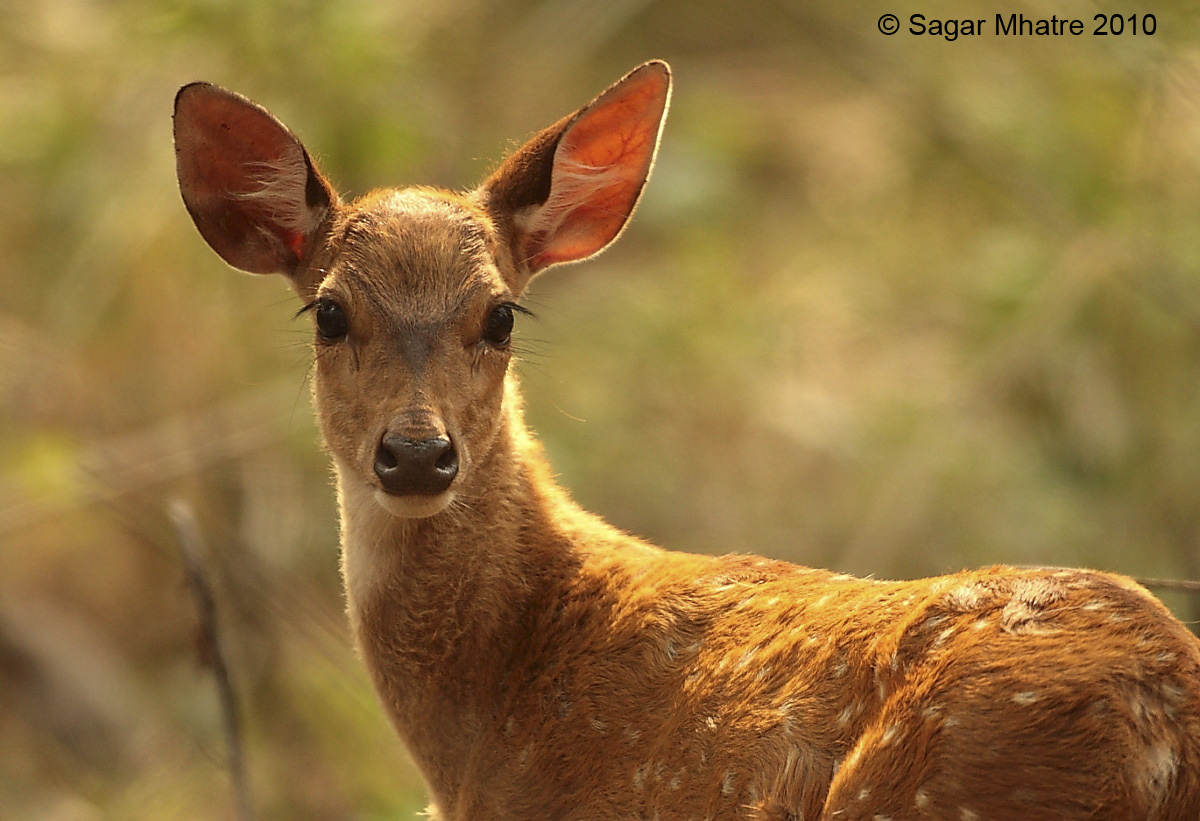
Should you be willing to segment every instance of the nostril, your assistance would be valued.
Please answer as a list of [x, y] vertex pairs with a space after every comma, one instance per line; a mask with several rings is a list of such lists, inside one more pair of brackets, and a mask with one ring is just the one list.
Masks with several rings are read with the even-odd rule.
[[439, 456], [435, 462], [436, 469], [440, 471], [457, 471], [458, 465], [458, 459], [456, 451], [450, 441], [446, 439], [446, 448], [443, 453]]
[[389, 433], [382, 438], [377, 448], [374, 460], [374, 471], [384, 490], [392, 495], [437, 495], [447, 490], [457, 474], [459, 465], [457, 453], [451, 440], [445, 436], [434, 437], [422, 440], [415, 440]]
[[398, 467], [399, 461], [394, 450], [389, 445], [386, 440], [380, 444], [380, 446], [377, 451], [375, 461], [375, 468], [378, 472], [381, 468], [385, 470], [391, 470]]

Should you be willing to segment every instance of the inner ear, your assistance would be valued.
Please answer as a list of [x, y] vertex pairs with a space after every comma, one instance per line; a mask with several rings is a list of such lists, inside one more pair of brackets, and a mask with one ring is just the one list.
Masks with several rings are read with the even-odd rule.
[[486, 206], [501, 225], [507, 226], [516, 263], [528, 276], [555, 264], [585, 259], [601, 251], [619, 235], [634, 210], [653, 164], [670, 96], [670, 72], [665, 63], [654, 61], [639, 67], [575, 113], [539, 133], [501, 165], [479, 190]]

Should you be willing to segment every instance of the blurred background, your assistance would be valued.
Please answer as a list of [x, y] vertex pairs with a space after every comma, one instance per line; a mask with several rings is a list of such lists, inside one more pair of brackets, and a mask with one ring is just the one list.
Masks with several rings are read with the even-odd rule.
[[[671, 61], [677, 83], [657, 170], [630, 231], [598, 261], [554, 271], [534, 283], [520, 331], [529, 415], [564, 482], [583, 504], [624, 528], [678, 550], [752, 552], [879, 577], [909, 577], [995, 562], [1092, 566], [1143, 576], [1200, 579], [1200, 38], [1195, 3], [959, 2], [914, 6], [875, 2], [579, 0], [264, 0], [0, 0], [0, 819], [220, 819], [233, 817], [222, 714], [169, 509], [183, 503], [193, 512], [219, 609], [221, 637], [241, 706], [252, 808], [257, 818], [410, 819], [424, 806], [421, 785], [377, 707], [344, 628], [333, 491], [308, 404], [309, 329], [282, 280], [232, 273], [203, 244], [178, 200], [169, 119], [175, 89], [198, 78], [232, 87], [268, 106], [300, 135], [344, 194], [409, 182], [468, 187], [525, 136], [577, 107], [633, 66], [654, 56]], [[996, 37], [995, 12], [1082, 18], [1088, 35], [1061, 38]], [[952, 40], [907, 33], [910, 13], [987, 19], [986, 35]], [[1156, 14], [1155, 34], [1091, 37], [1094, 14]], [[1196, 600], [1163, 594], [1182, 619], [1197, 619]], [[885, 38], [875, 25], [885, 11], [902, 17], [901, 33]]]

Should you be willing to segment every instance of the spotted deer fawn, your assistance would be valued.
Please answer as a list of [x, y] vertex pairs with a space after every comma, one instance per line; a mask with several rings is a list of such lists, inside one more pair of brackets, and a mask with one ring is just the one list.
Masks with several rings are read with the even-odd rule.
[[711, 557], [667, 552], [622, 533], [577, 507], [557, 484], [524, 422], [510, 344], [519, 299], [533, 276], [554, 265], [589, 258], [617, 238], [634, 209], [653, 163], [670, 93], [669, 67], [649, 61], [576, 112], [535, 135], [478, 187], [464, 194], [423, 187], [381, 189], [349, 203], [340, 199], [293, 133], [255, 102], [210, 84], [187, 85], [177, 95], [174, 122], [179, 182], [185, 204], [204, 239], [232, 267], [285, 275], [315, 323], [315, 407], [336, 471], [342, 530], [342, 566], [353, 633], [384, 707], [427, 781], [434, 817], [448, 821], [947, 819], [959, 820], [1200, 819], [1200, 642], [1155, 599], [1128, 578], [1082, 570], [1024, 570], [1000, 567], [917, 581], [864, 580], [745, 555]]

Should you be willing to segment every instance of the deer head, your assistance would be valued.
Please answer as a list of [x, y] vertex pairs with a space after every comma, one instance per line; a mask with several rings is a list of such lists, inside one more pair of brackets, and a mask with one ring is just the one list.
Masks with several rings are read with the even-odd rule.
[[297, 292], [316, 327], [314, 393], [321, 428], [343, 483], [369, 489], [377, 503], [396, 517], [415, 518], [435, 515], [472, 488], [505, 428], [503, 408], [518, 301], [533, 276], [553, 265], [587, 259], [617, 238], [636, 206], [654, 160], [670, 92], [670, 72], [664, 62], [642, 64], [582, 108], [535, 135], [479, 186], [463, 194], [423, 187], [385, 188], [348, 203], [338, 196], [296, 136], [265, 109], [235, 93], [203, 82], [185, 86], [176, 97], [174, 126], [178, 177], [183, 200], [203, 238], [228, 264], [251, 273], [282, 273]]

